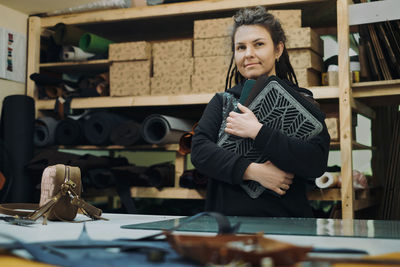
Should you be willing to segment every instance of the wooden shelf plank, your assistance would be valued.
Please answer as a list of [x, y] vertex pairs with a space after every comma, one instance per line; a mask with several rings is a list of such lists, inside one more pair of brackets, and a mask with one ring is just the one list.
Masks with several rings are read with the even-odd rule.
[[317, 86], [308, 88], [312, 92], [315, 99], [327, 99], [338, 98], [339, 96], [339, 89], [338, 87], [326, 86]]
[[136, 150], [140, 150], [144, 151], [148, 150], [152, 151], [156, 150], [169, 151], [173, 151], [175, 152], [179, 150], [179, 144], [153, 145], [150, 144], [146, 145], [124, 146], [115, 145], [103, 146], [87, 145], [69, 146], [65, 146], [61, 145], [56, 147], [59, 149], [63, 149], [84, 150], [132, 150], [132, 151]]
[[353, 83], [352, 85], [353, 97], [357, 98], [370, 97], [388, 96], [393, 95], [400, 95], [400, 79], [397, 79], [393, 80], [375, 81], [367, 82]]
[[[101, 97], [79, 98], [74, 98], [71, 102], [71, 108], [74, 109], [101, 108], [116, 108], [120, 107], [149, 106], [163, 106], [184, 105], [203, 104], [207, 104], [215, 94], [189, 94], [187, 95], [156, 96], [137, 96], [115, 97]], [[42, 110], [50, 110], [54, 109], [55, 100], [36, 100], [36, 105], [37, 109]]]
[[199, 190], [173, 187], [169, 188], [163, 188], [161, 191], [153, 187], [131, 187], [131, 196], [135, 198], [153, 198], [176, 199], [204, 199], [206, 194], [205, 190]]
[[[307, 196], [309, 200], [332, 201], [341, 201], [341, 188], [331, 188], [327, 189], [317, 189], [307, 192]], [[367, 188], [365, 189], [359, 189], [354, 191], [355, 200], [359, 208], [364, 208], [368, 206], [377, 203], [378, 196], [375, 193], [377, 188]]]
[[265, 6], [283, 5], [319, 2], [327, 1], [329, 0], [245, 0], [247, 1], [239, 0], [205, 0], [201, 1], [194, 1], [178, 3], [150, 6], [96, 11], [82, 13], [85, 15], [70, 14], [41, 18], [41, 27], [51, 27], [61, 22], [67, 24], [74, 24], [112, 22], [136, 19], [168, 17], [183, 15], [219, 12], [239, 9], [245, 7], [252, 7], [260, 5]]
[[[161, 106], [182, 105], [207, 104], [215, 94], [187, 94], [185, 95], [150, 96], [137, 96], [115, 97], [101, 97], [79, 98], [74, 98], [71, 102], [71, 108], [75, 109], [98, 108], [111, 108], [141, 106]], [[338, 87], [312, 87], [311, 89], [314, 94], [316, 99], [337, 98], [338, 91]], [[36, 100], [36, 107], [40, 110], [54, 110], [55, 100]]]
[[59, 72], [61, 73], [65, 72], [72, 73], [72, 74], [86, 72], [84, 73], [94, 72], [99, 73], [103, 72], [107, 72], [110, 64], [110, 61], [107, 59], [102, 59], [100, 60], [82, 61], [66, 62], [44, 63], [42, 63], [39, 65], [41, 69], [48, 70], [55, 72]]
[[[372, 150], [375, 148], [370, 146], [364, 145], [353, 140], [352, 143], [353, 149], [360, 150]], [[338, 141], [332, 141], [330, 144], [330, 149], [333, 150], [340, 150], [340, 142]]]

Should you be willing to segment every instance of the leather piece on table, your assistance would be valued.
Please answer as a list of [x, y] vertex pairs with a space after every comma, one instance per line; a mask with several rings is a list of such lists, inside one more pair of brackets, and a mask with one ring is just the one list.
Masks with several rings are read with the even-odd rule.
[[0, 266], [15, 267], [48, 267], [55, 266], [57, 265], [52, 265], [22, 258], [14, 255], [8, 254], [0, 254]]

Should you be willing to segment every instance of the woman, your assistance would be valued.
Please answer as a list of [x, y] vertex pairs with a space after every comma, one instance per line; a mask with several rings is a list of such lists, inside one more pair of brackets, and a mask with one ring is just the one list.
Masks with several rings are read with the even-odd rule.
[[[325, 125], [322, 120], [323, 129], [319, 134], [306, 141], [289, 137], [259, 122], [251, 110], [239, 104], [237, 106], [240, 112], [231, 111], [225, 123], [223, 119], [223, 99], [222, 94], [216, 94], [208, 104], [199, 123], [192, 141], [192, 150], [191, 157], [193, 165], [202, 173], [210, 177], [207, 193], [206, 204], [206, 210], [220, 212], [226, 215], [276, 217], [313, 217], [312, 210], [306, 197], [306, 179], [314, 177], [318, 177], [325, 171], [328, 157], [330, 138]], [[300, 93], [312, 96], [311, 92], [297, 86], [297, 80], [290, 62], [285, 46], [285, 35], [279, 22], [261, 6], [254, 9], [242, 9], [234, 17], [234, 26], [232, 36], [233, 61], [236, 67], [228, 71], [227, 88], [233, 78], [237, 85], [226, 91], [235, 98], [239, 99], [245, 80], [250, 79], [256, 79], [262, 75], [274, 75], [285, 81]], [[218, 140], [221, 135], [220, 127], [226, 123], [223, 132], [243, 138], [251, 138], [258, 149], [268, 154], [269, 161], [261, 163], [255, 163], [244, 157], [217, 145]], [[260, 196], [253, 198], [244, 190], [242, 185], [249, 181], [256, 181], [266, 189]]]

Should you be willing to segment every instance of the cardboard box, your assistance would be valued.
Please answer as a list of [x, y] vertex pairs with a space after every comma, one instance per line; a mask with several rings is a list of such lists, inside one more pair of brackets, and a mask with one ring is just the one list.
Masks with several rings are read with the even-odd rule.
[[135, 61], [117, 62], [113, 62], [110, 67], [110, 96], [131, 96], [150, 95], [150, 76], [151, 64], [149, 60], [145, 60], [143, 61]]
[[231, 36], [232, 31], [233, 21], [232, 16], [227, 18], [210, 19], [204, 20], [195, 20], [194, 23], [194, 39], [207, 38], [226, 37]]
[[338, 113], [335, 113], [331, 114], [327, 114], [325, 121], [328, 131], [329, 134], [331, 138], [331, 141], [339, 141], [340, 137], [340, 132], [339, 115]]
[[306, 28], [295, 28], [287, 29], [285, 33], [287, 38], [286, 44], [286, 48], [288, 49], [309, 48], [318, 54], [318, 55], [323, 56], [323, 42], [319, 35], [313, 30], [308, 27], [304, 27]]
[[152, 77], [151, 80], [151, 95], [169, 95], [190, 94], [191, 92], [191, 75], [162, 75], [164, 76]]
[[310, 49], [288, 49], [289, 58], [293, 68], [296, 69], [307, 68], [311, 68], [317, 71], [321, 72], [323, 68], [323, 62], [322, 57]]
[[320, 86], [321, 84], [321, 73], [312, 69], [307, 69], [301, 68], [303, 69], [294, 69], [298, 82], [300, 87], [305, 87], [305, 88], [313, 86]]
[[162, 59], [158, 58], [154, 58], [153, 61], [153, 76], [158, 76], [165, 75], [163, 76], [179, 74], [180, 75], [189, 75], [193, 74], [194, 68], [194, 62], [193, 58], [168, 58]]
[[109, 61], [118, 61], [141, 60], [146, 60], [151, 58], [151, 47], [150, 43], [143, 41], [138, 42], [133, 42], [119, 43], [109, 44]]
[[215, 75], [212, 73], [206, 75], [202, 75], [194, 74], [192, 77], [192, 93], [196, 94], [207, 93], [213, 93], [222, 92], [226, 89], [225, 88], [226, 77], [222, 75]]
[[213, 75], [222, 76], [225, 80], [227, 74], [231, 59], [231, 57], [229, 56], [214, 56], [210, 57], [200, 57], [194, 58], [194, 74], [198, 75], [202, 75], [206, 76], [210, 74], [215, 74]]
[[189, 58], [193, 57], [192, 40], [176, 40], [172, 41], [156, 42], [152, 43], [152, 52], [153, 58], [163, 59], [174, 58]]
[[302, 26], [301, 19], [301, 12], [303, 12], [299, 9], [294, 9], [292, 10], [267, 10], [272, 14], [273, 14], [275, 18], [277, 18], [280, 22], [285, 33], [288, 29], [296, 28], [300, 28]]
[[214, 38], [200, 39], [195, 39], [194, 42], [194, 57], [220, 56], [232, 56], [232, 54], [231, 37], [218, 37]]

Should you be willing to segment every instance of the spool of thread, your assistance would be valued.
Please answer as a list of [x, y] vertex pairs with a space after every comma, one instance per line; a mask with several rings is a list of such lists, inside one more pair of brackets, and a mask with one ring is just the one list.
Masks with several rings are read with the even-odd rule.
[[339, 172], [335, 172], [329, 173], [331, 172], [325, 172], [323, 175], [315, 180], [315, 183], [317, 187], [323, 189], [327, 188], [340, 187], [340, 182], [339, 178], [340, 174]]

